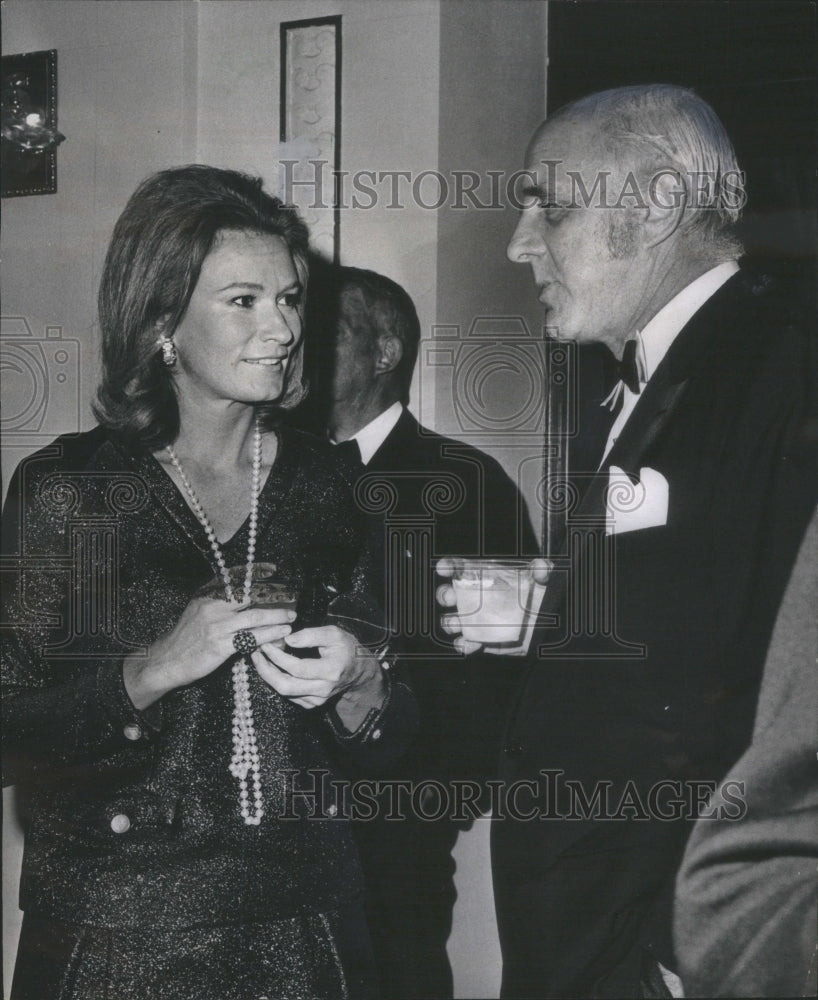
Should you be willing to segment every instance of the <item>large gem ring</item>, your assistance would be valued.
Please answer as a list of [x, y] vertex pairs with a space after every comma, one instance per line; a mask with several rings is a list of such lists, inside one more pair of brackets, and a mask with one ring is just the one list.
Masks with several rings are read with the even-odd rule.
[[246, 629], [243, 629], [236, 632], [233, 636], [233, 643], [234, 647], [239, 654], [248, 655], [255, 651], [258, 647], [257, 642], [252, 632]]

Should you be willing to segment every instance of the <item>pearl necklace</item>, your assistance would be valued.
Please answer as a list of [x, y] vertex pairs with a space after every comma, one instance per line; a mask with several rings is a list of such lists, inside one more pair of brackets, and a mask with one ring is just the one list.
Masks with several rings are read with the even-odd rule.
[[[239, 656], [233, 665], [232, 672], [234, 705], [232, 723], [233, 752], [229, 768], [230, 772], [239, 782], [239, 804], [241, 815], [246, 825], [259, 825], [264, 812], [260, 777], [259, 760], [248, 676], [249, 657]], [[259, 420], [257, 415], [254, 421], [251, 492], [248, 545], [242, 603], [250, 599], [256, 543], [262, 450], [262, 440]], [[168, 445], [166, 450], [189, 498], [194, 512], [208, 539], [218, 569], [224, 583], [225, 595], [228, 602], [237, 602], [230, 574], [211, 524], [172, 447]], [[252, 777], [253, 801], [251, 806], [248, 786], [248, 774]]]

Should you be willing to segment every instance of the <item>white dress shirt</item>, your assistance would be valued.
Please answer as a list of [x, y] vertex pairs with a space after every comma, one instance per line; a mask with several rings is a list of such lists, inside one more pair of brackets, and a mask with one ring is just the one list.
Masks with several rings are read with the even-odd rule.
[[404, 406], [399, 402], [395, 402], [352, 436], [351, 440], [356, 440], [360, 450], [362, 464], [367, 465], [399, 420], [403, 412]]
[[[639, 371], [640, 393], [654, 373], [678, 334], [692, 317], [704, 304], [739, 268], [735, 260], [721, 263], [701, 275], [681, 291], [660, 310], [636, 336], [637, 344], [636, 360]], [[616, 441], [641, 396], [632, 392], [622, 383], [620, 390], [623, 394], [623, 404], [611, 428], [603, 457], [603, 462]]]

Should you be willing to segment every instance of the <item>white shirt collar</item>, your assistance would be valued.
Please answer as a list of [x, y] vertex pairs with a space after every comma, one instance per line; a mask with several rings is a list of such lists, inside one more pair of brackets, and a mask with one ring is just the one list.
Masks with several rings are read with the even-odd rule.
[[400, 402], [395, 402], [352, 436], [352, 439], [357, 441], [361, 454], [361, 459], [364, 465], [367, 465], [393, 429], [402, 415], [404, 407]]

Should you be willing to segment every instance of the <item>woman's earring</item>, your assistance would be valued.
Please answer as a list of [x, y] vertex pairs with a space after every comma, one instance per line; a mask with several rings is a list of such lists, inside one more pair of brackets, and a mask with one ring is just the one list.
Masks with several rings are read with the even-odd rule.
[[166, 366], [171, 367], [175, 365], [177, 360], [177, 353], [175, 345], [170, 337], [162, 336], [158, 342], [162, 352], [162, 360]]

